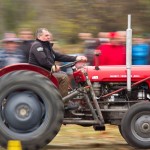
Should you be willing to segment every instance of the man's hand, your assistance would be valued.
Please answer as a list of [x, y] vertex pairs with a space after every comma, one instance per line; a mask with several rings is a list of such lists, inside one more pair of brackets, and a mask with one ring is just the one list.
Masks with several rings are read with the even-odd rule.
[[87, 62], [87, 57], [83, 56], [77, 56], [76, 59], [78, 61]]
[[52, 67], [52, 71], [55, 72], [61, 71], [60, 70], [60, 66], [56, 65], [53, 65]]

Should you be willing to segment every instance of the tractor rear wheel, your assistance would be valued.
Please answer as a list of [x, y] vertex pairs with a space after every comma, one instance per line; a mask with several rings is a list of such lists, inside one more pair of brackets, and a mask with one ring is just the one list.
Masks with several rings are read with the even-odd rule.
[[23, 149], [28, 150], [38, 149], [43, 147], [47, 144], [56, 136], [59, 131], [63, 121], [64, 113], [64, 107], [62, 102], [62, 98], [58, 90], [52, 82], [46, 77], [36, 72], [30, 71], [20, 70], [22, 71], [17, 71], [11, 72], [5, 75], [0, 78], [0, 146], [7, 147], [8, 140], [20, 140], [22, 144]]
[[145, 149], [146, 149], [150, 148], [150, 102], [141, 102], [136, 104], [135, 104], [131, 106], [125, 115], [122, 120], [121, 127], [122, 134], [124, 138], [127, 142], [130, 145], [134, 147]]

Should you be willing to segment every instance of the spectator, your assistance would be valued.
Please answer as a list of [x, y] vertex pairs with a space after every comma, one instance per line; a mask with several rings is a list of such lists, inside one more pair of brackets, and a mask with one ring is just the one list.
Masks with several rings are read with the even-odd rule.
[[[109, 35], [110, 41], [111, 42], [102, 44], [97, 48], [97, 51], [101, 52], [100, 53], [99, 58], [99, 65], [125, 65], [126, 63], [126, 48], [124, 44], [122, 44], [119, 33], [115, 32], [110, 32]], [[95, 60], [94, 60], [95, 62], [97, 61]]]
[[109, 32], [99, 32], [98, 35], [98, 39], [99, 37], [100, 44], [105, 43], [111, 42], [110, 41], [109, 36]]
[[88, 40], [92, 38], [93, 38], [93, 37], [92, 33], [79, 33], [78, 35], [79, 39], [84, 40]]
[[99, 44], [100, 43], [98, 38], [93, 38], [92, 34], [90, 33], [79, 33], [78, 35], [81, 40], [84, 40], [84, 55], [87, 57], [88, 61], [88, 65], [93, 65], [94, 51], [97, 47]]
[[126, 43], [126, 31], [118, 31], [116, 32], [119, 36], [119, 38], [120, 44], [125, 45]]
[[14, 33], [7, 33], [4, 35], [4, 39], [2, 41], [2, 49], [0, 53], [0, 68], [4, 67], [5, 66], [17, 63], [21, 63], [25, 62], [25, 58], [23, 52], [19, 49], [18, 48], [18, 42], [20, 41], [16, 36]]
[[132, 53], [132, 64], [135, 65], [148, 65], [149, 63], [149, 57], [150, 51], [149, 51], [150, 49], [148, 44], [146, 43], [144, 38], [138, 37], [139, 38], [134, 38], [133, 42]]
[[145, 34], [147, 35], [144, 35], [146, 45], [147, 43], [148, 45], [149, 50], [147, 51], [149, 51], [148, 60], [148, 65], [150, 65], [150, 34]]
[[20, 30], [19, 35], [20, 40], [21, 38], [21, 42], [19, 48], [19, 49], [23, 50], [25, 57], [25, 62], [28, 63], [29, 55], [29, 51], [32, 44], [34, 40], [33, 39], [33, 34], [31, 30], [27, 28], [24, 28]]
[[100, 45], [100, 42], [98, 38], [91, 38], [93, 39], [86, 40], [85, 43], [85, 47], [84, 54], [88, 59], [88, 65], [91, 65], [91, 67], [94, 63], [94, 52], [96, 48]]

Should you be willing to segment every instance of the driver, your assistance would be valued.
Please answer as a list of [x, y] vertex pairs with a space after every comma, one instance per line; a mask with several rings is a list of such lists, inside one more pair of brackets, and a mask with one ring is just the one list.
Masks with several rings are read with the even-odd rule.
[[38, 28], [36, 34], [36, 39], [33, 43], [30, 49], [29, 58], [29, 63], [35, 65], [42, 67], [48, 70], [48, 71], [52, 71], [54, 72], [53, 75], [57, 78], [59, 85], [59, 90], [62, 96], [63, 97], [67, 95], [68, 93], [69, 80], [67, 74], [64, 72], [60, 71], [60, 66], [55, 64], [55, 61], [64, 62], [68, 62], [81, 61], [86, 62], [87, 60], [88, 59], [84, 56], [71, 56], [63, 54], [60, 53], [53, 50], [51, 40], [52, 42], [52, 34], [45, 28]]

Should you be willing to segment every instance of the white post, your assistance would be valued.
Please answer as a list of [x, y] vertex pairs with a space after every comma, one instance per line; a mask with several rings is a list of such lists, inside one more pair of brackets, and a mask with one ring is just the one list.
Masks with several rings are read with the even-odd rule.
[[131, 91], [131, 73], [132, 59], [132, 36], [131, 21], [131, 15], [128, 15], [128, 27], [126, 31], [126, 62], [127, 76], [127, 90], [130, 91]]

